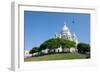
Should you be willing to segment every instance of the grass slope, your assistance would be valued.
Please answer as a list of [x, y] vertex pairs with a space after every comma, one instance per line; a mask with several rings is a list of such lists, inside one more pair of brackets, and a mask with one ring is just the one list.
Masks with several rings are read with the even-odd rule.
[[30, 58], [26, 58], [25, 61], [42, 61], [55, 60], [61, 60], [74, 59], [85, 59], [86, 57], [87, 56], [77, 53], [59, 53], [55, 54], [51, 54], [40, 56]]

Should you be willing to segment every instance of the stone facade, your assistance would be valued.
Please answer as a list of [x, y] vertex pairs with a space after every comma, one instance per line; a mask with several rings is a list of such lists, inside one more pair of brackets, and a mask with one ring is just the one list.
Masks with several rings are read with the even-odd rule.
[[76, 44], [76, 46], [79, 42], [77, 37], [75, 33], [72, 34], [66, 24], [66, 22], [64, 22], [64, 24], [63, 28], [62, 28], [60, 33], [59, 34], [55, 33], [55, 37], [53, 38], [62, 38], [63, 37], [71, 41], [74, 41]]
[[[76, 43], [76, 47], [79, 42], [77, 37], [75, 33], [72, 34], [66, 24], [66, 22], [64, 22], [64, 25], [60, 33], [59, 34], [55, 33], [55, 37], [53, 38], [63, 38], [61, 37], [68, 39], [66, 40], [74, 41]], [[75, 48], [67, 48], [63, 49], [65, 53], [66, 52], [77, 52], [77, 47]], [[60, 46], [58, 49], [57, 47], [57, 52], [58, 50], [62, 51], [62, 48]]]

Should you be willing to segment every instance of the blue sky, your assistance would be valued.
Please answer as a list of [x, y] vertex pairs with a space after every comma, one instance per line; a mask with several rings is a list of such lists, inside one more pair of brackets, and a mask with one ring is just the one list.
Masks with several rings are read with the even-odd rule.
[[55, 33], [59, 33], [61, 30], [63, 26], [65, 21], [66, 21], [66, 23], [72, 34], [73, 33], [75, 32], [80, 42], [89, 43], [90, 43], [90, 14], [76, 13], [60, 13], [56, 12], [58, 13], [54, 12], [44, 12], [28, 11], [24, 11], [24, 39], [25, 47], [24, 45], [25, 50], [29, 50], [36, 46], [38, 46], [44, 41], [54, 36]]

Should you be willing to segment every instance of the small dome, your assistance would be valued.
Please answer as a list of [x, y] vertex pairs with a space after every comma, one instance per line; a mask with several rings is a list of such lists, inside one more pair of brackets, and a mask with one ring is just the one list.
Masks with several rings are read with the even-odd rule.
[[68, 27], [66, 26], [66, 22], [64, 22], [64, 25], [62, 29], [62, 32], [67, 32], [68, 31]]

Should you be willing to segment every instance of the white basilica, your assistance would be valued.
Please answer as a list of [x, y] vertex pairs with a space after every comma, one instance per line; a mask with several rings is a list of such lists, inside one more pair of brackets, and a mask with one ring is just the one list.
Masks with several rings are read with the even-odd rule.
[[[55, 38], [62, 38], [63, 37], [67, 39], [67, 40], [74, 41], [76, 43], [76, 47], [79, 42], [77, 37], [74, 32], [73, 34], [72, 34], [66, 24], [66, 22], [64, 22], [64, 25], [59, 34], [56, 33], [54, 37]], [[61, 45], [60, 47], [55, 49], [55, 53], [56, 52], [72, 52], [70, 53], [75, 52], [77, 52], [77, 50], [78, 52], [77, 47], [67, 48], [63, 48], [63, 50]], [[43, 53], [47, 54], [49, 49], [48, 48], [43, 50], [42, 49], [42, 53]], [[53, 51], [54, 51], [54, 50], [50, 50]]]
[[[60, 33], [59, 34], [55, 33], [55, 38], [62, 38], [63, 37], [71, 41], [74, 41], [76, 43], [76, 47], [79, 42], [77, 37], [75, 33], [72, 34], [66, 24], [66, 22], [64, 22], [64, 24], [63, 28], [62, 28]], [[78, 47], [74, 48], [66, 48], [65, 47], [64, 52], [77, 52], [78, 51], [77, 48]], [[57, 51], [62, 52], [62, 47], [60, 47], [56, 49], [56, 52], [59, 52]]]
[[79, 42], [77, 37], [75, 33], [72, 34], [66, 24], [66, 22], [64, 22], [64, 24], [63, 28], [62, 28], [60, 33], [58, 34], [55, 33], [55, 38], [59, 38], [63, 37], [71, 41], [74, 41], [76, 44], [76, 46]]

